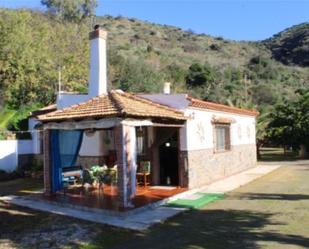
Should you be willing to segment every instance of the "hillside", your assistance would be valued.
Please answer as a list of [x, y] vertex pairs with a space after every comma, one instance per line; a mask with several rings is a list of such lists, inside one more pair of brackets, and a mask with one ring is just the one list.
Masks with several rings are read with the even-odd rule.
[[281, 32], [275, 35], [271, 38], [263, 42], [271, 51], [275, 59], [285, 64], [290, 65], [297, 65], [307, 67], [309, 66], [309, 23], [301, 23], [303, 24], [296, 25]]
[[[128, 91], [139, 92], [161, 92], [163, 81], [172, 81], [174, 92], [188, 92], [192, 95], [202, 98], [242, 107], [257, 107], [260, 111], [269, 110], [274, 104], [286, 100], [293, 99], [295, 90], [301, 87], [308, 87], [309, 81], [309, 69], [306, 65], [308, 57], [301, 52], [297, 56], [297, 63], [304, 67], [294, 66], [295, 60], [289, 59], [283, 64], [277, 60], [284, 58], [273, 56], [273, 44], [280, 44], [276, 37], [264, 42], [246, 42], [226, 40], [220, 37], [213, 37], [202, 34], [195, 34], [192, 30], [184, 31], [176, 27], [150, 23], [130, 18], [105, 16], [96, 18], [96, 22], [102, 25], [109, 32], [108, 49], [108, 80], [111, 88], [121, 88]], [[14, 10], [0, 9], [0, 88], [7, 107], [11, 109], [17, 109], [22, 106], [35, 104], [44, 105], [54, 102], [57, 85], [58, 67], [62, 66], [62, 74], [63, 90], [79, 92], [87, 91], [89, 59], [89, 47], [88, 34], [91, 26], [89, 20], [79, 25], [63, 21], [56, 20], [51, 16], [44, 13], [26, 10]], [[292, 51], [297, 50], [296, 40], [297, 34], [286, 36], [286, 32], [293, 33], [295, 31], [287, 30], [277, 37], [284, 37], [285, 44], [289, 44], [287, 37], [291, 37], [294, 42]], [[301, 39], [302, 48], [306, 49], [306, 42]], [[309, 27], [305, 26], [304, 31], [308, 32]]]

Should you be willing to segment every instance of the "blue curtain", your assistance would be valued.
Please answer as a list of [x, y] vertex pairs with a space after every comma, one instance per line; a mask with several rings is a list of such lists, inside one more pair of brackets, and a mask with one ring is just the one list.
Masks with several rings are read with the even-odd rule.
[[59, 148], [61, 160], [61, 167], [67, 167], [74, 166], [76, 162], [79, 151], [81, 146], [83, 134], [83, 130], [73, 130], [69, 131], [65, 130], [59, 130]]
[[59, 130], [51, 130], [51, 153], [50, 151], [51, 156], [52, 170], [52, 176], [51, 174], [52, 180], [52, 192], [56, 192], [62, 188], [62, 178], [61, 163], [59, 147]]
[[67, 167], [74, 166], [76, 162], [79, 151], [82, 143], [83, 131], [81, 130], [65, 131], [67, 130], [51, 130], [51, 139], [52, 173], [52, 191], [55, 192], [61, 190], [63, 186], [62, 181], [62, 168]]

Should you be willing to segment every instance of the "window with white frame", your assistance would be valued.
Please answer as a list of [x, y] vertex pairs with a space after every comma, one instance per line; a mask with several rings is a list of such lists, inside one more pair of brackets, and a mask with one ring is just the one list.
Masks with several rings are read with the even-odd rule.
[[230, 150], [231, 147], [230, 142], [230, 125], [228, 124], [215, 124], [215, 150], [219, 152], [222, 151], [226, 151]]

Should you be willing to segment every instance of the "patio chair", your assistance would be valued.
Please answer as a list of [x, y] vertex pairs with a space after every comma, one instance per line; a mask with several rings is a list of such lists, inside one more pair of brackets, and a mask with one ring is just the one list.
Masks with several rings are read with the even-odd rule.
[[82, 166], [71, 166], [69, 167], [63, 167], [62, 170], [62, 181], [64, 194], [65, 194], [65, 190], [71, 185], [75, 185], [76, 184], [78, 180], [82, 180], [83, 176], [83, 170]]
[[150, 178], [151, 172], [150, 174], [151, 169], [151, 165], [150, 161], [141, 161], [137, 171], [136, 178], [137, 185], [143, 185], [145, 187], [149, 185], [150, 185]]

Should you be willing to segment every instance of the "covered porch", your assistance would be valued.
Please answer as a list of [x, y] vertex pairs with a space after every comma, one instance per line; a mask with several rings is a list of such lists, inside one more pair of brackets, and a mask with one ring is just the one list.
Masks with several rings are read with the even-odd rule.
[[[42, 117], [44, 133], [44, 174], [45, 198], [59, 202], [118, 211], [123, 211], [143, 206], [172, 196], [187, 190], [187, 172], [185, 160], [181, 158], [180, 147], [181, 130], [186, 119], [181, 113], [172, 109], [155, 104], [151, 102], [132, 95], [115, 93], [110, 100], [115, 101], [116, 97], [129, 97], [129, 100], [134, 100], [147, 113], [140, 113], [133, 115], [112, 115], [105, 116], [104, 110], [100, 110], [100, 115], [85, 116], [76, 118], [64, 115], [60, 110]], [[95, 165], [85, 163], [79, 155], [85, 137], [94, 133], [99, 134], [97, 143], [88, 143], [88, 150], [96, 149], [92, 146], [100, 146], [104, 152], [102, 155], [98, 156]], [[78, 168], [82, 171], [81, 176], [75, 181], [67, 183], [63, 180], [69, 167]], [[92, 183], [85, 182], [85, 171], [91, 174], [94, 167], [96, 171], [104, 173]], [[113, 177], [106, 177], [106, 172], [113, 173]], [[61, 119], [54, 118], [61, 112]], [[108, 145], [105, 143], [109, 137]], [[105, 98], [109, 96], [95, 98]], [[162, 115], [163, 111], [167, 113]]]
[[118, 187], [114, 185], [108, 185], [103, 188], [105, 189], [100, 189], [97, 187], [92, 187], [89, 189], [87, 189], [82, 186], [75, 186], [67, 190], [65, 194], [59, 192], [53, 195], [43, 196], [43, 198], [49, 201], [56, 202], [63, 204], [76, 205], [91, 208], [100, 209], [123, 212], [131, 210], [138, 208], [163, 200], [181, 193], [187, 191], [187, 188], [183, 188], [178, 186], [170, 186], [166, 187], [156, 186], [149, 186], [145, 187], [137, 186], [135, 196], [130, 200], [132, 205], [125, 207], [119, 205]]

